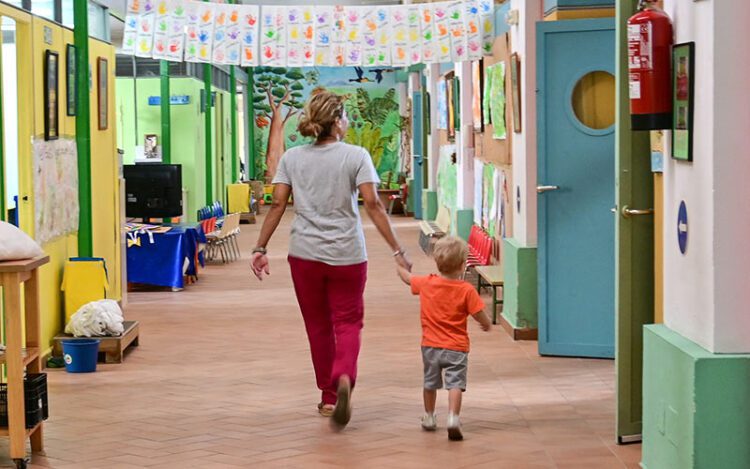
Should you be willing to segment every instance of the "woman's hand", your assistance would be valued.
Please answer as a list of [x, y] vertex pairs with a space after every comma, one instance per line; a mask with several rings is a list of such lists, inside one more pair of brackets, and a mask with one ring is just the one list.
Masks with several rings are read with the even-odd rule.
[[256, 277], [262, 282], [264, 275], [270, 275], [269, 265], [269, 261], [267, 255], [263, 253], [259, 252], [252, 253], [251, 262], [251, 268]]
[[396, 264], [405, 269], [409, 272], [411, 272], [413, 264], [412, 263], [407, 257], [405, 252], [402, 252], [395, 256]]

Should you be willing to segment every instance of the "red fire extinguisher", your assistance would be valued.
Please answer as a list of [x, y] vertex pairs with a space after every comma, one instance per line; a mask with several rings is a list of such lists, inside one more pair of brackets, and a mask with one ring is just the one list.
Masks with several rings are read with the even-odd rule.
[[631, 123], [632, 130], [654, 130], [671, 128], [672, 122], [671, 47], [673, 43], [673, 30], [671, 20], [665, 12], [654, 5], [655, 0], [641, 0], [638, 12], [627, 21], [627, 29], [629, 70], [629, 88]]

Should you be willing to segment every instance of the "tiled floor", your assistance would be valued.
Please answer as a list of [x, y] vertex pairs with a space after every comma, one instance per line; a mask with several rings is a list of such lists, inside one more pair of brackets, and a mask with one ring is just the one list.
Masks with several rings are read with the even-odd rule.
[[[188, 468], [270, 467], [309, 468], [460, 468], [603, 468], [638, 467], [641, 446], [614, 446], [614, 362], [539, 357], [534, 342], [514, 343], [499, 326], [484, 334], [471, 323], [473, 347], [470, 357], [469, 387], [462, 416], [466, 438], [464, 442], [449, 442], [445, 430], [430, 434], [420, 430], [421, 401], [418, 302], [396, 278], [390, 253], [371, 225], [367, 227], [370, 263], [366, 316], [358, 386], [354, 395], [355, 412], [351, 423], [343, 433], [332, 433], [315, 408], [319, 395], [315, 387], [304, 332], [293, 293], [284, 253], [290, 219], [288, 215], [268, 250], [272, 254], [271, 278], [262, 284], [251, 278], [246, 259], [224, 266], [209, 266], [196, 284], [181, 292], [145, 292], [131, 294], [126, 316], [141, 321], [141, 345], [120, 365], [101, 365], [97, 373], [80, 375], [49, 371], [51, 417], [45, 430], [46, 457], [34, 456], [31, 467], [76, 468]], [[411, 253], [417, 273], [430, 271], [433, 265], [417, 250], [417, 226], [407, 218], [395, 218], [399, 235]], [[242, 242], [247, 253], [254, 240], [260, 225], [243, 225]], [[440, 423], [444, 426], [446, 395], [439, 395]], [[7, 455], [7, 443], [2, 439], [0, 455]]]

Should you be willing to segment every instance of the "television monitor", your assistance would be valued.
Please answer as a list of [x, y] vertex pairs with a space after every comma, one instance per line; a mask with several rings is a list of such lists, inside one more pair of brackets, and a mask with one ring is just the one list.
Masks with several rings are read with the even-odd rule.
[[126, 216], [130, 218], [153, 218], [176, 217], [183, 216], [182, 198], [181, 165], [161, 164], [136, 164], [123, 166], [123, 172], [126, 183]]

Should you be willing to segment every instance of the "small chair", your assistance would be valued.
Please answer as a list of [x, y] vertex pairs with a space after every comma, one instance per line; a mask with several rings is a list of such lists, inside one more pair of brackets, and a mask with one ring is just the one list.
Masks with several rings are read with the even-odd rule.
[[224, 222], [219, 230], [206, 235], [208, 243], [207, 254], [209, 260], [213, 260], [216, 256], [217, 250], [222, 258], [223, 263], [236, 260], [241, 256], [237, 239], [240, 229], [239, 223], [240, 219], [239, 214], [230, 214], [225, 217]]
[[389, 197], [390, 202], [388, 211], [389, 215], [393, 214], [394, 207], [396, 202], [400, 202], [403, 209], [403, 213], [406, 217], [407, 214], [406, 205], [408, 198], [408, 184], [402, 184], [400, 189], [400, 193], [391, 195]]

